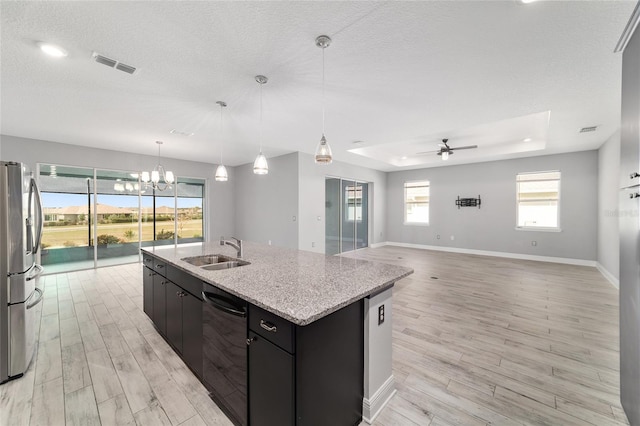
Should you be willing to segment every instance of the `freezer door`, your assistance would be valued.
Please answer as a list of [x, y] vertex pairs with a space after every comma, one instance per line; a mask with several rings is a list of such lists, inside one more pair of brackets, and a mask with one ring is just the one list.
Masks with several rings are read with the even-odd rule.
[[25, 272], [31, 268], [34, 263], [35, 257], [33, 252], [35, 235], [33, 231], [34, 215], [36, 211], [36, 200], [31, 172], [27, 166], [21, 163], [15, 163], [3, 162], [0, 171], [0, 180], [2, 184], [1, 198], [2, 209], [0, 213], [0, 226], [5, 230], [2, 243], [5, 247], [7, 270], [9, 274]]
[[9, 297], [8, 304], [25, 302], [28, 297], [32, 294], [37, 285], [36, 285], [38, 277], [42, 274], [43, 268], [36, 263], [27, 273], [15, 274], [8, 277], [9, 292], [8, 290]]
[[27, 301], [9, 306], [9, 377], [14, 377], [23, 374], [27, 369], [33, 357], [36, 344], [36, 324], [38, 313], [37, 305], [42, 301], [43, 291], [37, 286]]

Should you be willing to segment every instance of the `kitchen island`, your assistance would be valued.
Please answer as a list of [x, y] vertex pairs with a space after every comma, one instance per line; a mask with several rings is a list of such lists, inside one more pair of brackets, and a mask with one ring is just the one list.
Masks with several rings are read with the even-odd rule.
[[[410, 268], [336, 256], [330, 256], [245, 242], [242, 259], [250, 264], [226, 269], [206, 270], [207, 264], [199, 266], [195, 258], [217, 254], [235, 258], [238, 254], [234, 248], [213, 243], [173, 247], [143, 248], [144, 270], [144, 309], [160, 332], [211, 392], [212, 396], [234, 423], [256, 426], [263, 424], [328, 424], [345, 425], [358, 424], [362, 418], [363, 392], [366, 380], [367, 358], [370, 328], [366, 326], [368, 299], [389, 291], [395, 282], [413, 272]], [[381, 321], [377, 310], [374, 317], [388, 329], [390, 355], [390, 320], [385, 325], [383, 309]], [[226, 317], [220, 316], [221, 311], [228, 313]]]

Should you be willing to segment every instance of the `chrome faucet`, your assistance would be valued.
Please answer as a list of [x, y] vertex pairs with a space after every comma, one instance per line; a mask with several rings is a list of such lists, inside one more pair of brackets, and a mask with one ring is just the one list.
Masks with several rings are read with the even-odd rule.
[[231, 238], [237, 242], [237, 244], [232, 241], [228, 240], [226, 240], [222, 235], [220, 238], [220, 246], [229, 245], [237, 250], [237, 257], [240, 258], [243, 256], [242, 241], [243, 240], [237, 239], [239, 238], [231, 237]]

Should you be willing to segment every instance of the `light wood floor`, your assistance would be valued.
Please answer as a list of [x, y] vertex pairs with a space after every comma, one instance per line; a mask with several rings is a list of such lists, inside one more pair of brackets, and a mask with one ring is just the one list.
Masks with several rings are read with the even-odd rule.
[[[480, 424], [605, 425], [627, 424], [619, 402], [618, 341], [618, 293], [594, 268], [388, 247], [358, 251], [351, 256], [412, 266], [416, 273], [396, 284], [393, 300], [393, 366], [398, 392], [376, 420], [375, 425], [476, 425]], [[45, 300], [41, 307], [40, 341], [36, 357], [25, 377], [0, 386], [0, 425], [113, 425], [120, 424], [159, 425], [227, 425], [231, 424], [207, 395], [204, 388], [158, 334], [142, 310], [142, 267], [136, 264], [45, 276]]]

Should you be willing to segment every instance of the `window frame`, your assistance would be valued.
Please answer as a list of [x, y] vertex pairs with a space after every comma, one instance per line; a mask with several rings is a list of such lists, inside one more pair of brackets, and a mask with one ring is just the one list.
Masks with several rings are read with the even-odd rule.
[[[528, 231], [551, 232], [561, 232], [561, 197], [562, 175], [562, 171], [558, 169], [556, 170], [533, 171], [527, 172], [518, 172], [516, 175], [516, 179], [515, 183], [516, 187], [516, 205], [515, 218], [516, 224], [515, 229], [519, 231]], [[547, 173], [558, 173], [559, 175], [557, 180], [558, 184], [556, 213], [557, 219], [556, 217], [557, 226], [555, 227], [520, 226], [519, 223], [520, 202], [519, 195], [520, 194], [518, 177], [522, 175], [540, 174], [544, 174]], [[554, 179], [545, 179], [548, 180], [556, 180]]]
[[[403, 182], [403, 224], [409, 226], [430, 226], [430, 207], [431, 189], [431, 185], [430, 180], [424, 179], [408, 181]], [[429, 201], [426, 203], [429, 217], [426, 222], [411, 222], [407, 221], [407, 184], [414, 184], [417, 183], [426, 183], [429, 190]]]

